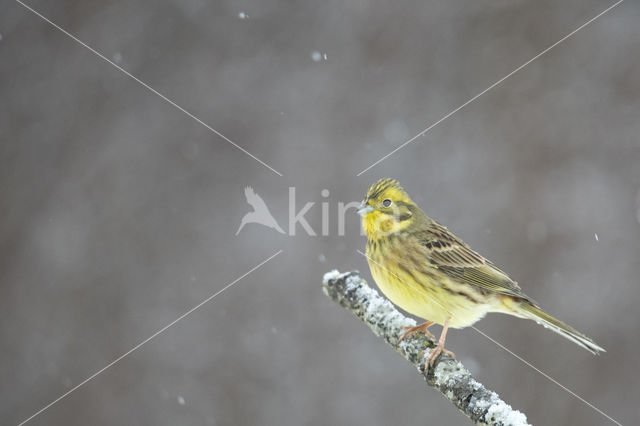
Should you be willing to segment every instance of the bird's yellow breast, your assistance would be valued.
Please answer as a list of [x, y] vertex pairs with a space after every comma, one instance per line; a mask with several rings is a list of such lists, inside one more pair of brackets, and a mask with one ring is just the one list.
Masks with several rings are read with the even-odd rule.
[[381, 242], [369, 242], [367, 246], [367, 253], [368, 261], [373, 278], [380, 289], [393, 303], [409, 313], [424, 319], [442, 325], [448, 319], [451, 328], [462, 328], [471, 325], [482, 318], [487, 312], [492, 311], [495, 301], [468, 287], [456, 283], [449, 279], [427, 263], [426, 258], [417, 251], [399, 251], [404, 244], [394, 244], [393, 238], [389, 241]]

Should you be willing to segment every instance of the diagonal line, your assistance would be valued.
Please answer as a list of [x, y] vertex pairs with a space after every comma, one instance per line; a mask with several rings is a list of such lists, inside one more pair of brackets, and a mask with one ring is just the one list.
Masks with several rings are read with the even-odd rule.
[[[587, 405], [613, 422], [620, 426], [623, 425], [572, 391], [568, 388], [521, 357], [474, 326], [470, 327], [524, 363], [528, 366], [542, 375], [546, 378], [560, 387]], [[396, 274], [358, 249], [357, 252], [372, 262], [384, 269], [395, 277], [401, 282], [416, 291], [428, 297], [428, 295], [421, 290], [402, 279]], [[439, 305], [439, 306], [453, 317], [454, 314], [434, 298], [428, 298], [432, 301]]]
[[152, 87], [129, 72], [111, 60], [101, 53], [84, 42], [49, 19], [20, 0], [14, 0], [18, 3], [72, 39], [76, 42], [90, 51], [100, 58], [108, 63], [141, 85], [148, 90], [161, 98], [168, 103], [194, 120], [247, 155], [249, 156], [281, 177], [284, 175], [224, 135], [178, 104]]
[[429, 126], [366, 168], [358, 173], [356, 177], [361, 175], [387, 158], [425, 134], [432, 129], [489, 91], [500, 84], [507, 79], [563, 42], [617, 6], [625, 0], [620, 0], [615, 3], [594, 17], [559, 40], [545, 49], [541, 52], [523, 64], [518, 67], [508, 74], [494, 83], [484, 90], [448, 113], [440, 119]]
[[120, 361], [165, 331], [201, 307], [248, 275], [253, 272], [284, 251], [280, 250], [263, 261], [227, 285], [187, 311], [163, 327], [147, 338], [143, 340], [132, 348], [118, 357], [108, 364], [88, 377], [84, 380], [51, 402], [29, 417], [17, 425], [22, 426], [66, 397]]
[[489, 336], [485, 333], [474, 326], [470, 327], [482, 335], [525, 364], [536, 371], [549, 380], [593, 409], [616, 424], [622, 426], [622, 424], [614, 419], [598, 408], [550, 376], [537, 368], [529, 362], [524, 359], [520, 356], [510, 350], [502, 344]]

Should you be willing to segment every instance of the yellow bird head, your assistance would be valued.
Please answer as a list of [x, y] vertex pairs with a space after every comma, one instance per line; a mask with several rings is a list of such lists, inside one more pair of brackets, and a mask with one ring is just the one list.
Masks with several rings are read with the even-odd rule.
[[413, 223], [416, 215], [421, 212], [418, 206], [412, 200], [396, 180], [388, 178], [384, 178], [373, 184], [370, 188], [358, 211], [362, 218], [362, 226], [368, 238], [373, 239], [385, 236], [399, 231], [405, 229]]

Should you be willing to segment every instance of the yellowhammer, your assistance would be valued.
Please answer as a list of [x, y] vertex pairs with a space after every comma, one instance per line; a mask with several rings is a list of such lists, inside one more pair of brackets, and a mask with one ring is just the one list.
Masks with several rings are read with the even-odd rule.
[[434, 338], [427, 328], [435, 323], [443, 326], [437, 347], [431, 351], [427, 361], [427, 368], [432, 367], [436, 358], [443, 352], [454, 355], [443, 348], [448, 327], [462, 328], [472, 325], [490, 312], [499, 312], [533, 320], [594, 353], [605, 350], [590, 339], [573, 328], [542, 311], [531, 298], [524, 294], [516, 282], [444, 227], [427, 216], [410, 198], [396, 180], [382, 179], [371, 186], [359, 211], [367, 238], [366, 254], [372, 275], [382, 292], [394, 303], [408, 312], [426, 320], [424, 324], [408, 328], [399, 341], [416, 332], [422, 332]]

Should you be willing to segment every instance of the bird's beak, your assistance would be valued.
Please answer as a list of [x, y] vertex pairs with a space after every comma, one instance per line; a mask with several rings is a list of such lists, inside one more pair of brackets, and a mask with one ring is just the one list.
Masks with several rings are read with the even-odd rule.
[[363, 202], [359, 207], [359, 208], [357, 211], [358, 214], [364, 217], [367, 214], [373, 211], [374, 209], [373, 207]]

